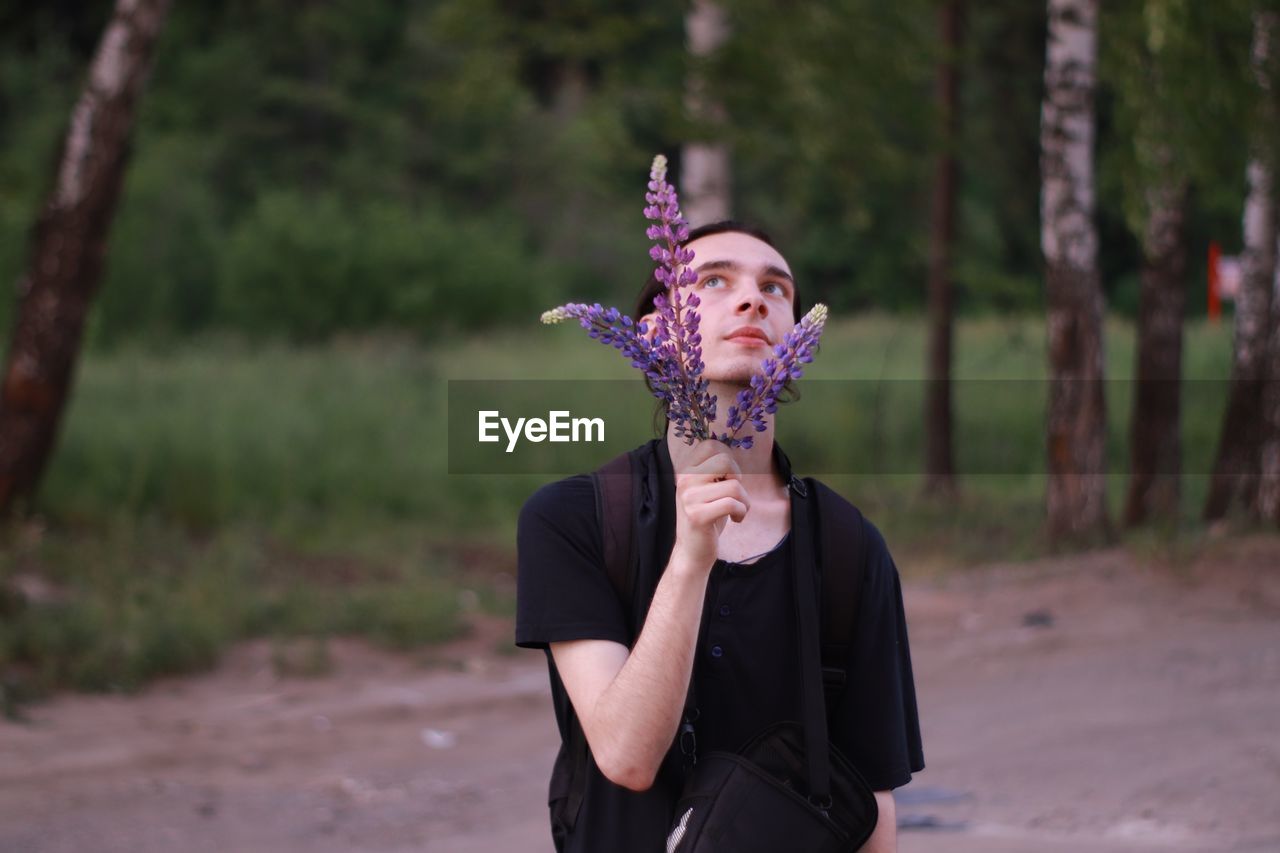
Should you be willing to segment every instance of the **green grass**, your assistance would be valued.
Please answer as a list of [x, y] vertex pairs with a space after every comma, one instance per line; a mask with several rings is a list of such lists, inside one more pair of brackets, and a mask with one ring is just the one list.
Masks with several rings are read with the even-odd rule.
[[[34, 602], [0, 594], [0, 674], [6, 697], [63, 686], [127, 691], [155, 676], [207, 668], [228, 644], [245, 636], [314, 637], [355, 633], [401, 649], [438, 641], [464, 631], [467, 600], [500, 614], [511, 612], [515, 520], [522, 501], [549, 476], [450, 476], [444, 435], [447, 379], [623, 379], [645, 394], [632, 368], [574, 328], [531, 325], [528, 329], [428, 347], [393, 337], [341, 341], [325, 347], [251, 346], [218, 337], [158, 351], [138, 347], [86, 355], [33, 521], [12, 528], [0, 549], [0, 581], [44, 578], [57, 594]], [[920, 383], [923, 371], [924, 323], [918, 318], [870, 315], [831, 322], [807, 379], [862, 379], [839, 405], [823, 403], [819, 383], [779, 418], [783, 445], [811, 471], [859, 471], [822, 476], [877, 522], [905, 573], [1032, 557], [1047, 550], [1042, 531], [1044, 477], [1034, 472], [1043, 442], [1044, 324], [1038, 318], [969, 319], [958, 326], [956, 377], [969, 380], [1028, 380], [961, 385], [956, 405], [962, 491], [954, 504], [919, 494]], [[1188, 470], [1202, 470], [1218, 436], [1222, 385], [1209, 381], [1195, 386], [1183, 426]], [[1192, 323], [1187, 330], [1186, 377], [1221, 381], [1229, 372], [1230, 327]], [[1122, 380], [1132, 375], [1132, 327], [1114, 320], [1108, 322], [1108, 376]], [[1109, 404], [1111, 470], [1125, 470], [1128, 403], [1118, 385]], [[1196, 536], [1204, 477], [1184, 479], [1184, 535]], [[1016, 453], [1031, 461], [1025, 473], [973, 473], [1005, 470]], [[1113, 515], [1123, 496], [1124, 476], [1109, 478]], [[319, 654], [304, 659], [301, 670], [324, 668]]]
[[31, 598], [10, 596], [0, 603], [0, 664], [9, 690], [31, 696], [59, 686], [106, 691], [131, 691], [153, 677], [209, 668], [229, 643], [248, 637], [312, 637], [359, 634], [390, 648], [407, 649], [452, 638], [464, 628], [464, 610], [479, 578], [463, 573], [445, 550], [425, 539], [394, 557], [340, 552], [324, 555], [298, 551], [247, 525], [232, 525], [213, 534], [196, 537], [169, 522], [150, 519], [139, 521], [113, 520], [98, 528], [42, 530], [33, 522], [9, 529], [0, 564], [0, 580], [8, 579], [10, 588], [29, 588], [37, 577], [43, 589]]

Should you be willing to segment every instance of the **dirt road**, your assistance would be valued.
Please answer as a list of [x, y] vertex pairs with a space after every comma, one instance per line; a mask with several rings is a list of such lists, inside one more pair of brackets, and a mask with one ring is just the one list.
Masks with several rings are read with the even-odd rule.
[[[906, 594], [928, 768], [898, 793], [902, 853], [1199, 851], [1280, 851], [1280, 537], [1215, 542], [1177, 566], [1118, 550], [968, 571], [933, 580], [908, 576]], [[237, 648], [214, 674], [158, 683], [136, 698], [65, 696], [29, 710], [31, 724], [0, 723], [0, 851], [183, 851], [347, 851], [458, 853], [550, 852], [543, 793], [555, 745], [543, 661], [537, 654], [494, 655], [495, 635], [509, 628], [485, 623], [478, 637], [446, 651], [459, 664], [433, 667], [346, 641], [333, 643], [334, 673], [321, 679], [277, 678], [265, 643]]]

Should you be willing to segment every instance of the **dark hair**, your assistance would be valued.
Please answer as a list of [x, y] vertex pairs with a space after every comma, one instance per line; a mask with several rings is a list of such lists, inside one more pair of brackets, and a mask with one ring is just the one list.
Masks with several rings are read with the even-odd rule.
[[[773, 248], [778, 249], [771, 237], [764, 230], [733, 220], [724, 220], [702, 225], [690, 230], [689, 237], [679, 245], [684, 246], [700, 238], [722, 233], [742, 233], [757, 239]], [[638, 323], [642, 317], [654, 310], [654, 298], [667, 289], [651, 272], [638, 296], [632, 314], [632, 319]], [[656, 437], [664, 437], [667, 419], [667, 404], [660, 399], [654, 413], [653, 426]], [[791, 402], [799, 398], [799, 393], [789, 379], [778, 398], [779, 403]], [[804, 314], [799, 287], [793, 287], [793, 308], [794, 322], [799, 323]], [[646, 375], [645, 383], [652, 394], [653, 385]]]
[[[690, 230], [689, 237], [679, 245], [684, 246], [700, 238], [722, 233], [742, 233], [757, 239], [775, 249], [778, 247], [764, 230], [733, 220], [723, 220], [702, 225]], [[632, 319], [637, 322], [645, 315], [653, 311], [655, 295], [665, 291], [666, 287], [651, 272], [637, 298], [632, 314]], [[804, 315], [800, 290], [797, 286], [794, 290], [794, 303], [793, 307], [794, 321], [798, 323]]]

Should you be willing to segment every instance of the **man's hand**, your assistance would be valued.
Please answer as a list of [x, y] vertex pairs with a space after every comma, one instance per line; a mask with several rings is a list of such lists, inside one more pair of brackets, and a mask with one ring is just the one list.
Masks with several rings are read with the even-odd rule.
[[741, 468], [722, 443], [707, 439], [694, 445], [676, 473], [676, 535], [672, 558], [674, 564], [678, 556], [691, 569], [709, 571], [717, 558], [719, 538], [730, 517], [738, 524], [744, 520], [750, 508], [750, 498], [741, 478]]

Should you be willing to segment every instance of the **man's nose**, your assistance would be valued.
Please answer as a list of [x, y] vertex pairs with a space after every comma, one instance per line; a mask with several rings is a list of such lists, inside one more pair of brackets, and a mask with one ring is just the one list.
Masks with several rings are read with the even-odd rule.
[[738, 307], [739, 312], [750, 312], [753, 308], [757, 309], [761, 317], [767, 316], [768, 311], [768, 307], [762, 295], [757, 291], [749, 291], [744, 296]]

